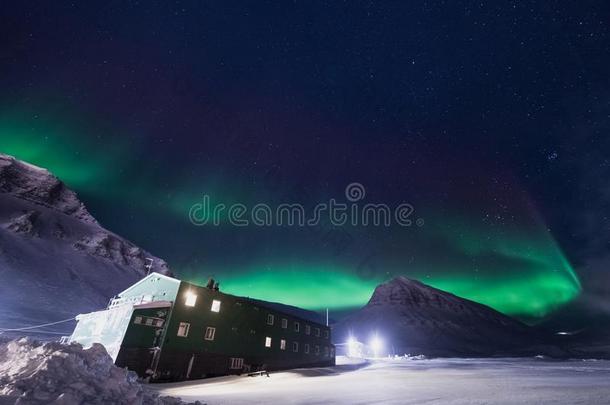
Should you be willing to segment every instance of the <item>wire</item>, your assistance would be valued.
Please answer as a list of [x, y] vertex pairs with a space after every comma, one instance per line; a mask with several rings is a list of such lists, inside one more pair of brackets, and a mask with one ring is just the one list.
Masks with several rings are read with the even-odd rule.
[[12, 332], [21, 331], [40, 328], [43, 327], [54, 325], [67, 322], [72, 321], [76, 319], [76, 317], [71, 318], [59, 321], [48, 323], [19, 328], [15, 328], [9, 329], [0, 328], [0, 332]]

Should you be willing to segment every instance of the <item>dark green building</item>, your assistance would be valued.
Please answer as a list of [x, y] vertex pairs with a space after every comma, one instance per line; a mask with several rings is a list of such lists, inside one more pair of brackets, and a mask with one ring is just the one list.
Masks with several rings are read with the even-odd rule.
[[334, 347], [331, 343], [330, 328], [322, 324], [279, 310], [261, 302], [222, 293], [211, 282], [206, 288], [158, 274], [152, 273], [115, 297], [105, 310], [77, 316], [78, 323], [70, 339], [86, 346], [96, 342], [104, 344], [117, 365], [136, 371], [142, 377], [149, 376], [153, 381], [193, 379], [261, 370], [277, 370], [293, 368], [329, 366], [335, 364]]

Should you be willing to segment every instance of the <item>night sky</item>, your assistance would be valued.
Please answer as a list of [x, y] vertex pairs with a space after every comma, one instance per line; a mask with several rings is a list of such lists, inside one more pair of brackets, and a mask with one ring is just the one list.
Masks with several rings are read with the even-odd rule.
[[[225, 291], [317, 309], [343, 310], [365, 304], [376, 284], [396, 275], [409, 276], [524, 319], [540, 319], [572, 302], [589, 311], [610, 311], [610, 135], [610, 3], [605, 1], [503, 2], [428, 1], [424, 2], [117, 2], [98, 3], [14, 2], [0, 8], [0, 151], [49, 169], [77, 192], [94, 216], [105, 226], [168, 261], [179, 278], [200, 282], [216, 276]], [[334, 226], [326, 222], [314, 227], [236, 227], [229, 224], [194, 226], [188, 219], [189, 208], [207, 194], [217, 203], [301, 203], [308, 208], [332, 198], [345, 201], [344, 187], [355, 181], [367, 189], [363, 203], [412, 204], [419, 227]]]

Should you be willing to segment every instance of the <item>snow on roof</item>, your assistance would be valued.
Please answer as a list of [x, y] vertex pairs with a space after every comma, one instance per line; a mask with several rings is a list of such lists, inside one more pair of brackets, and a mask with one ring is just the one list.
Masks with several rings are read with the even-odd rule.
[[155, 272], [153, 272], [147, 276], [143, 278], [126, 289], [117, 294], [119, 297], [125, 294], [137, 286], [138, 286], [154, 277], [157, 277], [169, 281], [173, 282], [180, 283], [180, 280]]

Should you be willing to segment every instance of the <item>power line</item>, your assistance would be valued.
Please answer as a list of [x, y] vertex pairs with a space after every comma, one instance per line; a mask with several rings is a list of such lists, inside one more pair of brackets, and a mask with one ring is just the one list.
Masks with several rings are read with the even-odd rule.
[[27, 330], [40, 328], [43, 327], [50, 326], [75, 320], [76, 316], [71, 318], [54, 322], [31, 326], [19, 328], [14, 328], [8, 329], [0, 328], [0, 332], [12, 332], [23, 331]]

